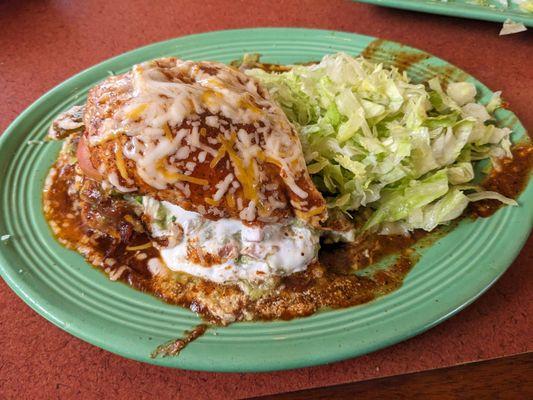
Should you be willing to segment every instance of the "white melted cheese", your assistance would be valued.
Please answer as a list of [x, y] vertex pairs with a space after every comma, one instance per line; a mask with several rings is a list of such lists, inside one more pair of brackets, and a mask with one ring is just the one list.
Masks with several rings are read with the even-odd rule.
[[[145, 195], [143, 199], [144, 212], [159, 222], [153, 222], [152, 233], [158, 236], [171, 233], [173, 224], [180, 225], [184, 236], [174, 245], [160, 248], [161, 257], [169, 269], [186, 273], [219, 283], [233, 283], [242, 282], [259, 283], [275, 276], [283, 276], [304, 270], [316, 258], [319, 245], [319, 234], [312, 228], [296, 220], [257, 227], [246, 226], [240, 220], [230, 219], [210, 220], [195, 212], [188, 211], [167, 201], [159, 202]], [[231, 253], [231, 259], [224, 263], [207, 266], [197, 264], [188, 259], [187, 248], [189, 244], [200, 247], [202, 251], [212, 254]]]
[[[122, 150], [124, 157], [135, 161], [137, 172], [144, 182], [157, 189], [165, 189], [183, 179], [183, 174], [194, 176], [194, 167], [190, 163], [186, 169], [164, 162], [164, 171], [161, 162], [171, 157], [177, 160], [187, 159], [192, 151], [202, 152], [197, 161], [205, 162], [207, 154], [211, 156], [208, 161], [215, 157], [221, 144], [218, 139], [208, 138], [207, 143], [200, 141], [199, 127], [202, 117], [205, 124], [219, 130], [226, 141], [236, 134], [234, 146], [238, 156], [246, 168], [260, 156], [273, 160], [282, 170], [281, 176], [290, 190], [301, 199], [306, 199], [309, 194], [295, 183], [306, 169], [298, 138], [282, 111], [257, 84], [253, 79], [223, 64], [207, 62], [202, 63], [166, 58], [142, 63], [134, 66], [131, 72], [133, 93], [131, 98], [119, 107], [116, 113], [104, 120], [98, 133], [90, 138], [92, 146], [124, 133], [127, 138]], [[217, 190], [215, 201], [219, 201], [232, 182], [227, 179]], [[135, 190], [128, 186], [121, 186], [116, 178], [108, 180], [122, 193]], [[256, 216], [253, 204], [244, 213], [244, 220], [254, 220]], [[249, 133], [240, 128], [245, 125], [254, 125], [255, 132]], [[252, 182], [260, 181], [260, 176], [252, 176]], [[235, 177], [243, 176], [245, 172], [241, 171]], [[255, 144], [251, 142], [252, 135], [255, 139]]]

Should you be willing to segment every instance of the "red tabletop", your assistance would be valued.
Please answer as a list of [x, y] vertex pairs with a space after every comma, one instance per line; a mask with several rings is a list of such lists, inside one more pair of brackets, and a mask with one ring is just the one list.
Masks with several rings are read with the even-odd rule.
[[[529, 130], [533, 125], [531, 103], [533, 96], [533, 76], [531, 70], [533, 51], [533, 31], [502, 37], [498, 36], [499, 24], [395, 10], [337, 0], [261, 1], [217, 1], [213, 0], [193, 1], [126, 0], [104, 1], [21, 1], [0, 2], [0, 133], [25, 108], [46, 91], [77, 72], [110, 57], [146, 44], [192, 33], [231, 28], [281, 26], [320, 28], [355, 32], [397, 41], [425, 50], [466, 70], [493, 89], [501, 89], [511, 108]], [[253, 396], [341, 383], [428, 369], [525, 352], [533, 349], [532, 302], [532, 238], [508, 271], [484, 296], [458, 315], [418, 337], [366, 356], [329, 365], [275, 373], [235, 374], [192, 372], [161, 368], [125, 359], [78, 340], [38, 316], [0, 281], [0, 398], [34, 399], [69, 398], [161, 398], [213, 399]]]

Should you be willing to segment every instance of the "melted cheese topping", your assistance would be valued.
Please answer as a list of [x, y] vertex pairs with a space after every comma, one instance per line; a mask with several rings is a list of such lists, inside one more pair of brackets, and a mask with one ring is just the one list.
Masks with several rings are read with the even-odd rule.
[[[213, 197], [206, 197], [206, 205], [214, 207], [219, 205], [229, 189], [235, 192], [235, 184], [242, 189], [242, 198], [227, 201], [229, 207], [237, 207], [242, 219], [252, 221], [261, 216], [263, 221], [268, 221], [270, 213], [281, 206], [279, 200], [267, 193], [261, 182], [268, 181], [258, 164], [269, 163], [280, 169], [279, 174], [287, 187], [300, 201], [292, 199], [292, 205], [298, 210], [307, 209], [305, 200], [310, 194], [296, 183], [306, 171], [302, 152], [294, 146], [300, 146], [298, 138], [281, 110], [257, 84], [254, 80], [234, 69], [223, 64], [206, 62], [200, 63], [169, 58], [150, 61], [134, 66], [131, 73], [132, 96], [126, 101], [109, 117], [104, 120], [97, 133], [90, 136], [89, 141], [93, 146], [124, 134], [126, 138], [122, 147], [115, 150], [116, 164], [119, 174], [108, 178], [109, 182], [119, 190], [125, 192], [135, 190], [126, 167], [125, 159], [133, 160], [138, 174], [145, 183], [156, 189], [179, 188], [179, 182], [206, 187], [210, 182], [195, 175], [197, 163], [209, 163], [210, 168], [216, 168], [224, 158], [228, 159], [234, 172], [216, 184], [217, 190]], [[217, 129], [221, 133], [216, 137], [206, 137], [206, 130], [202, 125]], [[181, 185], [187, 189], [182, 194], [186, 196], [191, 187]], [[192, 161], [192, 154], [198, 154]]]
[[[221, 219], [217, 221], [208, 220], [198, 213], [187, 211], [180, 207], [164, 201], [160, 202], [145, 195], [143, 199], [143, 212], [152, 219], [152, 235], [159, 237], [168, 237], [180, 232], [181, 240], [170, 240], [168, 246], [160, 247], [160, 254], [169, 269], [183, 272], [219, 283], [232, 283], [245, 281], [252, 283], [262, 282], [274, 276], [288, 275], [303, 270], [316, 258], [319, 244], [319, 235], [314, 229], [293, 219], [285, 223], [271, 224], [261, 227], [250, 227], [235, 219]], [[217, 257], [222, 255], [224, 262], [205, 265], [199, 264], [196, 257], [191, 257], [191, 247], [199, 249], [207, 257]], [[180, 227], [177, 231], [174, 226]]]

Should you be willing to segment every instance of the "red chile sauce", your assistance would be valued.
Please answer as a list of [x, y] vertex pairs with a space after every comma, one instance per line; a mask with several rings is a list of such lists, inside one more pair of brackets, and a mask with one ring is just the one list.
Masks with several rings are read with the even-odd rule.
[[[307, 270], [279, 279], [275, 289], [248, 296], [237, 285], [222, 285], [179, 273], [170, 273], [164, 276], [153, 276], [148, 267], [148, 259], [158, 257], [158, 250], [153, 247], [138, 250], [134, 248], [151, 242], [148, 235], [142, 231], [142, 222], [118, 196], [103, 195], [94, 188], [92, 181], [83, 177], [76, 165], [70, 163], [68, 154], [62, 154], [52, 169], [49, 185], [44, 194], [44, 208], [46, 217], [59, 241], [68, 248], [78, 251], [93, 265], [103, 270], [113, 279], [121, 280], [135, 288], [153, 294], [167, 302], [189, 308], [200, 315], [208, 322], [221, 325], [240, 320], [261, 320], [288, 319], [310, 315], [322, 308], [341, 308], [367, 302], [378, 296], [398, 288], [413, 265], [416, 255], [412, 247], [424, 233], [416, 232], [409, 237], [397, 236], [382, 237], [374, 236], [364, 237], [351, 244], [325, 245], [319, 255], [319, 260], [311, 265]], [[389, 266], [368, 276], [358, 276], [353, 273], [387, 256], [394, 256]], [[238, 306], [228, 304], [230, 298], [239, 298]], [[232, 314], [230, 319], [221, 318], [221, 314]], [[204, 299], [217, 298], [216, 303]], [[221, 298], [228, 298], [227, 304]]]
[[[500, 168], [492, 170], [485, 180], [482, 185], [486, 190], [495, 191], [509, 198], [517, 198], [525, 188], [529, 179], [530, 172], [533, 167], [533, 146], [524, 144], [515, 146], [513, 150], [513, 158], [507, 158], [500, 161]], [[489, 217], [502, 207], [502, 203], [496, 200], [489, 199], [476, 202], [470, 204], [469, 209], [470, 214], [474, 217]]]
[[[323, 246], [319, 254], [319, 260], [309, 266], [307, 270], [279, 279], [276, 288], [256, 294], [248, 295], [235, 285], [222, 285], [179, 273], [153, 276], [146, 261], [159, 255], [154, 246], [135, 251], [136, 247], [151, 242], [142, 228], [142, 223], [120, 198], [91, 192], [91, 183], [80, 175], [77, 166], [69, 163], [68, 154], [63, 154], [54, 165], [48, 189], [44, 194], [45, 215], [58, 239], [62, 244], [83, 254], [90, 263], [105, 271], [111, 278], [120, 280], [135, 288], [152, 294], [167, 302], [189, 308], [200, 315], [207, 322], [221, 325], [240, 320], [260, 320], [289, 319], [310, 315], [321, 309], [342, 308], [364, 303], [398, 288], [416, 260], [415, 244], [420, 245], [420, 238], [429, 239], [424, 231], [415, 231], [409, 236], [365, 236], [352, 243]], [[527, 182], [532, 162], [532, 146], [518, 146], [513, 150], [514, 158], [502, 161], [500, 170], [494, 170], [482, 185], [488, 190], [495, 190], [509, 197], [516, 197], [524, 187]], [[495, 212], [501, 204], [489, 200], [471, 204], [469, 214], [478, 217], [486, 217]], [[358, 275], [353, 273], [386, 258], [392, 258], [386, 267], [366, 275]], [[87, 207], [88, 202], [93, 202], [97, 206]], [[230, 319], [220, 316], [230, 314]]]
[[[84, 177], [73, 158], [78, 141], [75, 137], [70, 139], [70, 150], [63, 151], [51, 170], [44, 196], [45, 215], [56, 237], [63, 245], [80, 253], [93, 265], [105, 272], [112, 280], [119, 280], [137, 289], [151, 294], [167, 302], [188, 308], [200, 315], [207, 323], [221, 325], [242, 320], [286, 320], [310, 315], [322, 309], [344, 308], [364, 303], [399, 288], [419, 256], [414, 248], [429, 244], [455, 225], [439, 229], [429, 235], [423, 231], [415, 231], [409, 236], [389, 236], [367, 235], [350, 244], [322, 245], [318, 259], [304, 271], [279, 279], [272, 289], [245, 293], [237, 285], [221, 285], [181, 273], [154, 274], [148, 267], [148, 260], [159, 256], [159, 251], [153, 247], [144, 247], [151, 242], [143, 227], [143, 223], [120, 197], [102, 193], [94, 182]], [[527, 184], [532, 166], [533, 152], [531, 145], [517, 145], [513, 150], [513, 158], [501, 160], [499, 169], [494, 169], [481, 186], [515, 199]], [[205, 333], [207, 325], [201, 324], [181, 338], [161, 345], [152, 353], [152, 357], [177, 355], [189, 343]], [[489, 217], [502, 205], [494, 200], [486, 200], [470, 204], [465, 216]], [[397, 62], [403, 70], [424, 58], [419, 55], [397, 57]], [[356, 272], [380, 261], [386, 265], [367, 274], [356, 274]], [[382, 43], [377, 42], [365, 51], [365, 56], [370, 59]], [[281, 66], [260, 64], [263, 69], [271, 71], [285, 71]]]

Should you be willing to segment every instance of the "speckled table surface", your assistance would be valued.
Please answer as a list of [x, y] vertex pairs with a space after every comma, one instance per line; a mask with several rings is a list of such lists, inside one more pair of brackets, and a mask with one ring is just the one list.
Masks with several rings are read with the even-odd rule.
[[[131, 0], [74, 2], [65, 0], [59, 1], [3, 0], [0, 6], [0, 133], [26, 107], [46, 91], [75, 73], [107, 58], [149, 43], [192, 33], [223, 29], [262, 26], [288, 26], [333, 29], [367, 34], [401, 42], [427, 51], [447, 60], [471, 73], [492, 88], [503, 90], [505, 98], [527, 128], [533, 127], [531, 57], [533, 53], [533, 31], [500, 38], [498, 24], [387, 9], [340, 0], [260, 1], [187, 1]], [[458, 315], [420, 336], [369, 355], [329, 365], [283, 372], [250, 374], [229, 374], [181, 371], [162, 368], [124, 359], [81, 341], [58, 329], [32, 311], [0, 280], [0, 397], [9, 399], [94, 398], [239, 398], [342, 383], [441, 367], [472, 361], [505, 356], [532, 350], [533, 336], [532, 315], [532, 238], [503, 277], [481, 298]]]

